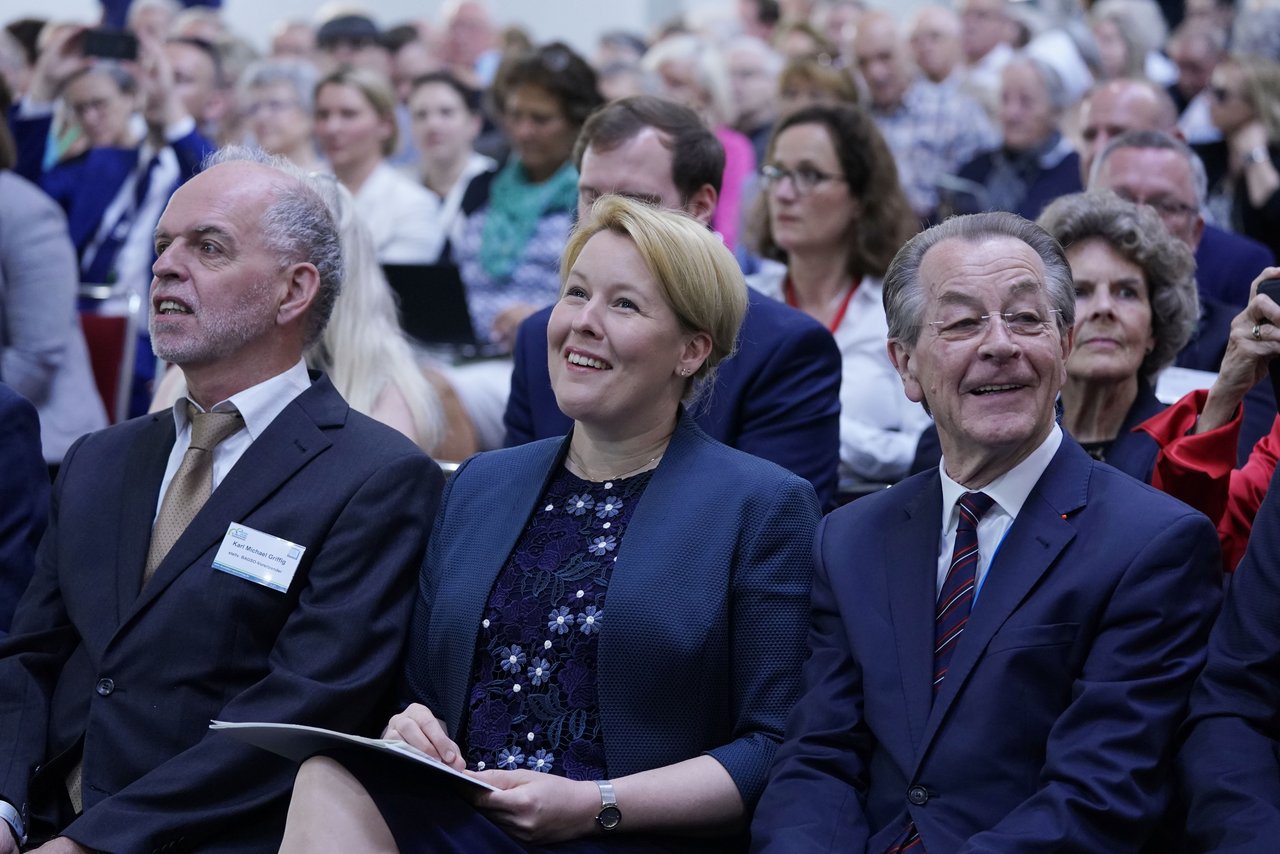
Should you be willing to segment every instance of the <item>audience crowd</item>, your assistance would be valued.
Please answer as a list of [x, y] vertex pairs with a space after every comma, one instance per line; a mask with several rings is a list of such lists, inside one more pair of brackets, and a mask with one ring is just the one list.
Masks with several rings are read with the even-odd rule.
[[[0, 745], [0, 851], [631, 851], [1266, 851], [1280, 831], [1280, 495], [1268, 497], [1280, 456], [1280, 233], [1280, 0], [943, 0], [905, 10], [870, 0], [725, 0], [641, 31], [609, 30], [585, 50], [506, 26], [483, 0], [450, 0], [437, 18], [392, 22], [350, 5], [279, 22], [270, 34], [234, 32], [216, 0], [104, 0], [98, 21], [8, 20], [0, 31]], [[374, 754], [314, 748], [283, 759], [207, 726], [213, 720], [304, 724], [402, 742], [485, 788], [437, 778]]]

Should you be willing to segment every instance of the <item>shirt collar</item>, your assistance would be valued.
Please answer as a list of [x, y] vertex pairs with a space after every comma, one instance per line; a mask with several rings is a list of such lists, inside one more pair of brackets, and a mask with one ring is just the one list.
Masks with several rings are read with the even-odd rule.
[[[233, 408], [241, 414], [251, 441], [256, 439], [290, 402], [310, 386], [310, 377], [304, 360], [300, 359], [292, 368], [258, 384], [250, 387], [214, 405], [210, 411], [226, 411]], [[174, 405], [173, 410], [176, 431], [179, 435], [188, 427], [189, 419], [186, 405]], [[204, 411], [196, 401], [190, 400], [197, 410]], [[191, 399], [185, 395], [177, 403]]]
[[[1011, 469], [1001, 474], [980, 490], [993, 499], [998, 507], [1012, 518], [1016, 518], [1029, 495], [1055, 455], [1062, 441], [1062, 429], [1055, 423], [1045, 440], [1023, 460]], [[946, 526], [950, 526], [954, 520], [956, 502], [965, 493], [971, 491], [948, 476], [946, 472], [945, 458], [938, 463], [942, 489], [942, 511]]]

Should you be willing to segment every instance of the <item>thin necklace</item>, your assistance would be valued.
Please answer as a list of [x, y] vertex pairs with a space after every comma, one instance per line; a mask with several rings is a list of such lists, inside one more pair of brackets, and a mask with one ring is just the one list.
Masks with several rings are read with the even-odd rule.
[[622, 480], [631, 475], [641, 472], [658, 461], [663, 457], [664, 452], [655, 455], [642, 465], [611, 477], [600, 478], [596, 478], [591, 475], [588, 469], [574, 453], [570, 449], [569, 456], [570, 459], [584, 475], [586, 480], [594, 482]]

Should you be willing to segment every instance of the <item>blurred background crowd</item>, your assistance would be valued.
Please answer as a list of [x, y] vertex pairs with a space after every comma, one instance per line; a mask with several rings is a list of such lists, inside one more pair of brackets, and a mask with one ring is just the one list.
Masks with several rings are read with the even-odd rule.
[[[583, 34], [581, 20], [564, 21], [564, 36], [542, 40], [574, 4], [549, 4], [534, 28], [503, 18], [502, 8], [474, 0], [446, 3], [427, 18], [388, 19], [377, 6], [332, 5], [256, 32], [239, 31], [227, 5], [159, 0], [107, 0], [79, 20], [14, 17], [0, 30], [0, 98], [9, 121], [0, 132], [0, 377], [38, 405], [47, 464], [54, 468], [76, 435], [172, 401], [180, 391], [151, 354], [146, 329], [154, 226], [169, 196], [219, 145], [250, 142], [332, 179], [351, 196], [350, 215], [367, 231], [366, 258], [356, 254], [329, 331], [309, 354], [354, 405], [397, 427], [442, 460], [513, 442], [508, 404], [514, 347], [529, 317], [558, 297], [559, 258], [590, 187], [580, 183], [580, 130], [600, 105], [634, 95], [658, 96], [691, 107], [724, 147], [724, 168], [710, 223], [735, 253], [748, 284], [828, 327], [841, 353], [839, 489], [847, 498], [937, 463], [928, 414], [905, 399], [887, 356], [878, 281], [896, 250], [920, 228], [955, 213], [1005, 209], [1035, 220], [1058, 198], [1093, 188], [1148, 206], [1127, 236], [1083, 226], [1063, 207], [1052, 222], [1107, 243], [1098, 282], [1133, 267], [1138, 288], [1082, 287], [1081, 305], [1123, 327], [1134, 309], [1132, 346], [1075, 364], [1062, 400], [1064, 424], [1102, 457], [1150, 480], [1156, 446], [1128, 449], [1131, 428], [1193, 388], [1209, 388], [1227, 351], [1232, 321], [1250, 299], [1250, 283], [1280, 248], [1280, 8], [1274, 0], [974, 0], [901, 6], [861, 0], [733, 0], [618, 6], [627, 27]], [[394, 290], [396, 270], [463, 287], [466, 348], [423, 345]], [[1274, 401], [1265, 383], [1246, 389], [1238, 461], [1273, 427]]]

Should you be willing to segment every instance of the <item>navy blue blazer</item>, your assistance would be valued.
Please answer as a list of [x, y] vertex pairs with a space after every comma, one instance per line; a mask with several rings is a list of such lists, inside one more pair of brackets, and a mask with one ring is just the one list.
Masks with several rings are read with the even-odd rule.
[[[176, 432], [169, 409], [82, 437], [68, 452], [56, 482], [49, 526], [38, 551], [36, 573], [15, 617], [12, 634], [0, 642], [0, 798], [30, 811], [36, 829], [55, 830], [94, 850], [128, 852], [175, 849], [275, 851], [296, 767], [208, 729], [210, 719], [288, 721], [356, 732], [369, 731], [384, 722], [409, 623], [414, 580], [444, 480], [437, 466], [401, 434], [351, 410], [326, 377], [320, 377], [273, 420], [231, 469], [140, 592], [141, 582], [161, 483]], [[289, 590], [284, 594], [212, 568], [214, 556], [232, 523], [240, 523], [306, 547]], [[65, 813], [64, 777], [82, 755], [84, 814], [74, 819]]]
[[1133, 430], [1137, 426], [1167, 408], [1156, 397], [1150, 384], [1140, 378], [1138, 393], [1127, 414], [1118, 434], [1107, 450], [1104, 462], [1145, 483], [1150, 483], [1155, 461], [1160, 449], [1154, 439], [1148, 433]]
[[36, 547], [45, 528], [48, 509], [49, 479], [41, 448], [40, 428], [37, 411], [28, 401], [8, 386], [0, 383], [0, 638], [8, 631], [15, 608], [33, 573]]
[[937, 472], [922, 474], [835, 511], [819, 526], [810, 643], [801, 693], [752, 825], [753, 850], [788, 852], [884, 851], [913, 820], [929, 854], [959, 852], [1130, 851], [1139, 849], [1161, 818], [1170, 786], [1166, 754], [1204, 656], [1204, 644], [1219, 598], [1220, 555], [1215, 530], [1205, 516], [1090, 457], [1067, 436], [1031, 493], [994, 559], [936, 700], [932, 685], [935, 607], [941, 516], [941, 485]]
[[[122, 185], [138, 166], [139, 147], [123, 148], [96, 147], [45, 170], [43, 160], [52, 117], [16, 118], [16, 106], [10, 122], [18, 151], [14, 171], [38, 185], [62, 207], [67, 216], [69, 232], [79, 259], [96, 234], [103, 217]], [[177, 156], [181, 175], [172, 190], [193, 176], [206, 156], [216, 149], [210, 142], [194, 130], [170, 146]]]
[[[838, 469], [841, 366], [840, 352], [830, 332], [807, 315], [748, 287], [749, 309], [739, 332], [737, 353], [719, 366], [714, 385], [692, 411], [699, 426], [715, 440], [787, 468], [812, 483], [823, 508], [834, 507]], [[538, 439], [564, 436], [573, 422], [559, 410], [550, 383], [547, 358], [547, 330], [550, 306], [527, 319], [518, 330], [510, 395], [504, 419], [508, 448]]]
[[1195, 253], [1197, 269], [1196, 278], [1200, 296], [1219, 300], [1233, 307], [1237, 312], [1247, 306], [1252, 280], [1266, 267], [1276, 264], [1276, 258], [1269, 247], [1249, 237], [1229, 232], [1207, 223]]
[[[606, 604], [607, 620], [598, 647], [598, 695], [609, 775], [620, 776], [660, 767], [708, 753], [725, 766], [750, 811], [760, 791], [797, 691], [813, 557], [810, 545], [820, 512], [811, 485], [780, 467], [717, 443], [684, 414], [632, 517], [611, 576]], [[427, 705], [455, 737], [461, 730], [469, 694], [477, 632], [494, 582], [568, 449], [567, 439], [542, 441], [472, 457], [450, 478], [423, 569], [413, 623], [406, 675], [409, 698]]]
[[1245, 854], [1273, 850], [1280, 836], [1280, 491], [1278, 470], [1256, 515], [1246, 554], [1232, 578], [1223, 609], [1211, 635], [1206, 665], [1194, 689], [1178, 762], [1178, 780], [1186, 805], [1188, 850]]
[[[1030, 183], [1021, 201], [1013, 212], [1033, 222], [1049, 204], [1061, 196], [1081, 191], [1079, 155], [1072, 151], [1053, 167], [1038, 171]], [[994, 167], [996, 151], [989, 151], [978, 155], [959, 170], [958, 176], [962, 179], [986, 186]], [[964, 214], [984, 211], [991, 209], [978, 199], [967, 195], [960, 195], [954, 201], [955, 213]]]

